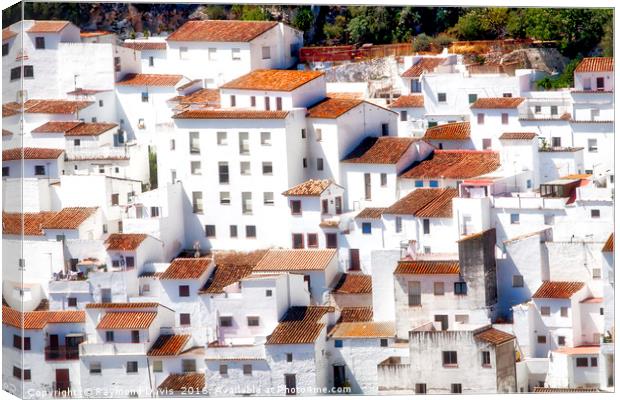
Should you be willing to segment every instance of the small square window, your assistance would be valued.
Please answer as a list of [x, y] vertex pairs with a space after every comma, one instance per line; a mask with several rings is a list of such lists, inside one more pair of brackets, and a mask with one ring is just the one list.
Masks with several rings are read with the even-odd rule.
[[480, 125], [484, 124], [485, 116], [485, 114], [483, 113], [478, 113], [477, 116], [477, 123]]
[[577, 358], [576, 359], [576, 366], [579, 367], [588, 367], [588, 358], [586, 357], [579, 357]]
[[474, 103], [477, 99], [477, 94], [469, 94], [468, 97], [469, 104], [470, 104]]
[[597, 367], [598, 365], [598, 358], [596, 357], [591, 357], [590, 360], [590, 366], [593, 367]]
[[114, 331], [106, 331], [105, 336], [106, 334], [105, 341], [108, 342], [114, 342]]
[[462, 393], [462, 385], [459, 383], [455, 384], [451, 384], [451, 393], [454, 394], [458, 394]]
[[540, 309], [540, 312], [542, 316], [549, 316], [550, 314], [550, 307], [546, 306], [542, 306]]
[[152, 364], [153, 372], [158, 373], [163, 372], [163, 361], [161, 360], [153, 360]]
[[513, 275], [512, 280], [512, 287], [523, 287], [524, 285], [523, 275]]
[[89, 374], [94, 375], [100, 375], [102, 371], [101, 364], [100, 362], [91, 362], [89, 365]]
[[238, 230], [236, 225], [230, 225], [229, 229], [230, 237], [233, 238], [237, 238], [238, 236]]
[[438, 102], [445, 102], [447, 101], [447, 97], [446, 93], [438, 93]]
[[561, 346], [565, 346], [566, 343], [565, 336], [558, 336], [558, 345]]
[[126, 373], [129, 374], [138, 373], [138, 362], [136, 361], [128, 361], [126, 365]]
[[519, 224], [520, 219], [520, 215], [516, 213], [512, 213], [511, 215], [510, 213], [510, 223], [513, 224]]
[[314, 233], [308, 233], [307, 236], [307, 240], [308, 248], [318, 248], [318, 234]]
[[179, 288], [179, 297], [189, 297], [190, 295], [190, 286], [188, 285], [179, 285], [178, 290]]
[[256, 327], [260, 325], [260, 320], [258, 316], [248, 316], [247, 319], [247, 325], [250, 327]]
[[219, 318], [220, 326], [223, 327], [232, 327], [233, 323], [233, 319], [232, 316], [220, 316]]
[[217, 144], [220, 145], [227, 145], [227, 132], [217, 132]]
[[415, 386], [415, 394], [426, 394], [427, 392], [426, 384], [422, 383], [416, 383]]
[[334, 347], [337, 348], [342, 348], [343, 346], [343, 341], [338, 339], [337, 338], [334, 342]]
[[301, 200], [291, 200], [290, 202], [291, 214], [294, 215], [301, 215], [302, 211], [302, 209]]
[[380, 176], [380, 185], [383, 187], [387, 186], [387, 174], [385, 173], [381, 173]]
[[271, 54], [270, 49], [272, 49], [268, 46], [263, 46], [262, 49], [262, 59], [269, 59], [271, 58]]
[[232, 54], [232, 60], [241, 60], [241, 52], [240, 48], [233, 48], [231, 52]]
[[551, 106], [550, 109], [550, 114], [553, 115], [557, 115], [558, 113], [558, 107], [556, 106]]
[[365, 234], [371, 234], [372, 232], [372, 227], [371, 223], [367, 222], [363, 222], [365, 223], [362, 223], [362, 233]]
[[34, 174], [39, 176], [41, 175], [45, 175], [45, 166], [43, 165], [35, 165], [34, 170]]
[[271, 289], [267, 289], [265, 293], [266, 297], [272, 297], [273, 293]]
[[591, 218], [600, 218], [600, 210], [598, 209], [591, 209]]
[[465, 282], [455, 282], [454, 285], [454, 294], [457, 295], [466, 295], [467, 293], [467, 283]]
[[269, 206], [273, 206], [274, 204], [274, 196], [273, 192], [264, 192], [263, 195], [264, 201], [264, 205]]
[[434, 282], [433, 289], [435, 290], [433, 291], [435, 296], [443, 296], [445, 292], [444, 287], [444, 282]]
[[247, 225], [246, 228], [246, 238], [256, 238], [256, 226], [252, 225]]
[[491, 367], [491, 355], [489, 351], [482, 351], [482, 366], [485, 367]]
[[560, 313], [561, 317], [568, 317], [568, 307], [561, 307], [560, 309]]
[[69, 307], [77, 307], [77, 298], [75, 297], [68, 297], [67, 299], [67, 303]]
[[383, 338], [385, 339], [380, 339], [380, 347], [388, 347], [388, 339], [387, 339]]
[[501, 116], [501, 122], [503, 125], [507, 125], [509, 122], [509, 114], [507, 113], [502, 113]]
[[592, 271], [592, 275], [593, 279], [601, 279], [601, 269], [599, 268], [593, 268]]
[[271, 146], [272, 142], [271, 141], [271, 133], [269, 132], [261, 132], [261, 145], [267, 146]]
[[252, 365], [250, 364], [244, 364], [243, 367], [243, 374], [246, 375], [252, 375]]
[[416, 180], [414, 184], [415, 187], [418, 188], [424, 187], [424, 181], [420, 180]]
[[438, 188], [439, 186], [439, 182], [436, 180], [430, 180], [429, 183], [429, 187], [434, 188]]
[[220, 192], [220, 204], [223, 205], [230, 205], [231, 203], [230, 192]]
[[208, 238], [214, 238], [216, 235], [216, 229], [215, 225], [205, 225], [205, 236]]
[[293, 353], [286, 353], [286, 361], [288, 362], [292, 362], [293, 360]]
[[148, 102], [149, 100], [149, 93], [147, 92], [142, 92], [141, 95], [141, 101], [144, 102]]
[[546, 336], [537, 336], [537, 343], [540, 344], [546, 344]]
[[219, 369], [219, 373], [224, 376], [228, 375], [228, 366], [225, 364], [220, 364]]
[[179, 316], [180, 316], [179, 321], [180, 321], [180, 325], [183, 326], [191, 325], [191, 318], [189, 313], [180, 313]]
[[534, 109], [535, 114], [540, 114], [542, 111], [542, 109], [540, 105], [536, 105], [535, 104]]
[[272, 162], [263, 162], [262, 165], [262, 171], [263, 175], [273, 175], [273, 167]]

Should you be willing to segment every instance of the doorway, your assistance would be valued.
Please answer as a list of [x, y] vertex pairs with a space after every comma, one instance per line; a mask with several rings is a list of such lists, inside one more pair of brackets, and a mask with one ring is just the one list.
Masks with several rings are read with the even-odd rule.
[[70, 388], [70, 384], [69, 369], [56, 369], [55, 374], [56, 379], [54, 387], [55, 391], [61, 392], [62, 391], [68, 391]]
[[360, 262], [359, 249], [350, 249], [350, 263], [349, 270], [352, 271], [359, 271], [360, 269]]
[[337, 388], [343, 388], [345, 383], [345, 366], [343, 365], [333, 365], [334, 387]]
[[284, 375], [285, 379], [285, 387], [286, 391], [285, 394], [288, 395], [296, 395], [296, 375], [294, 374], [286, 374]]

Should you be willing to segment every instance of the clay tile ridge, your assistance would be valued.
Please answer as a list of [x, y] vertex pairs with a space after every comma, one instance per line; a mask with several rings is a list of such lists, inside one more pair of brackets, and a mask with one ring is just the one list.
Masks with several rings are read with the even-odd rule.
[[470, 138], [470, 122], [455, 122], [451, 123], [444, 124], [429, 128], [425, 131], [424, 139], [429, 140], [466, 140]]
[[54, 33], [59, 32], [69, 25], [71, 23], [68, 21], [63, 21], [41, 20], [36, 20], [30, 28], [26, 30], [26, 32], [33, 33]]
[[516, 108], [526, 99], [519, 97], [500, 97], [496, 98], [480, 98], [475, 101], [469, 108], [476, 109], [509, 109]]
[[212, 262], [212, 258], [175, 258], [172, 262], [159, 278], [160, 280], [197, 279], [201, 277], [208, 269]]
[[310, 107], [307, 112], [306, 117], [312, 118], [335, 119], [339, 117], [359, 105], [364, 103], [364, 101], [359, 99], [329, 98], [326, 98], [315, 105]]
[[389, 105], [389, 108], [424, 108], [424, 95], [402, 95]]
[[575, 293], [582, 289], [584, 286], [584, 282], [556, 281], [544, 281], [538, 289], [531, 298], [545, 298], [568, 299]]
[[395, 164], [399, 161], [416, 139], [403, 137], [391, 137], [386, 136], [382, 137], [367, 137], [363, 139], [361, 143], [341, 161], [345, 163], [385, 164]]
[[310, 179], [283, 192], [282, 195], [287, 196], [319, 196], [333, 183], [330, 179], [318, 180]]
[[268, 91], [278, 91], [289, 92], [318, 78], [324, 76], [324, 72], [314, 71], [279, 70], [272, 69], [270, 70], [256, 70], [249, 73], [222, 85], [221, 89], [257, 90]]

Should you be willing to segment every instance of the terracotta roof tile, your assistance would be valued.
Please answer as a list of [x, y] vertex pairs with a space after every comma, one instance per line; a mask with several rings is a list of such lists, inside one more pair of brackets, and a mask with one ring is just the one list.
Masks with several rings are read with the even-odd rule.
[[501, 140], [531, 140], [539, 136], [535, 133], [531, 132], [505, 132], [498, 138]]
[[2, 40], [4, 41], [16, 36], [17, 36], [17, 33], [11, 30], [7, 27], [7, 28], [2, 29]]
[[445, 58], [433, 58], [426, 57], [418, 59], [418, 62], [405, 71], [401, 76], [403, 77], [410, 78], [419, 77], [424, 73], [433, 72], [435, 69], [437, 67], [445, 61]]
[[227, 20], [206, 20], [204, 21], [188, 21], [170, 35], [167, 39], [169, 41], [195, 41], [218, 42], [249, 42], [277, 25], [277, 22], [271, 21], [249, 21]]
[[515, 339], [515, 336], [500, 330], [491, 327], [484, 330], [475, 334], [474, 333], [474, 338], [480, 340], [490, 343], [494, 345], [499, 345]]
[[339, 280], [333, 290], [334, 293], [339, 294], [368, 294], [372, 293], [372, 277], [369, 275], [358, 274], [344, 273]]
[[448, 260], [444, 261], [434, 260], [414, 260], [410, 261], [399, 261], [398, 265], [394, 273], [396, 275], [432, 275], [441, 274], [452, 275], [460, 273], [460, 265], [458, 260]]
[[584, 393], [598, 392], [600, 389], [592, 388], [561, 388], [541, 387], [533, 387], [533, 393]]
[[4, 103], [2, 106], [2, 117], [8, 117], [16, 115], [20, 113], [21, 113], [21, 111], [22, 105], [16, 102], [7, 102], [9, 103]]
[[440, 125], [433, 127], [428, 128], [425, 133], [424, 139], [429, 140], [466, 140], [470, 138], [470, 122], [456, 122], [454, 123], [449, 123]]
[[30, 28], [26, 30], [26, 32], [33, 33], [54, 33], [59, 32], [69, 25], [71, 22], [67, 21], [43, 20], [36, 20]]
[[129, 42], [125, 41], [122, 45], [124, 47], [139, 51], [162, 50], [166, 50], [167, 46], [165, 42]]
[[364, 101], [359, 99], [328, 98], [327, 98], [308, 109], [306, 116], [310, 118], [317, 118], [334, 119], [339, 117], [354, 108], [364, 103]]
[[583, 355], [598, 354], [600, 350], [600, 346], [588, 345], [572, 347], [561, 347], [551, 351], [555, 352], [570, 355]]
[[79, 121], [50, 121], [32, 130], [32, 133], [64, 133], [83, 123]]
[[24, 159], [32, 160], [37, 159], [57, 159], [63, 154], [64, 150], [62, 149], [38, 148], [34, 148], [26, 147], [24, 148], [15, 148], [11, 149], [3, 150], [3, 161], [12, 161]]
[[155, 308], [159, 307], [159, 303], [153, 302], [126, 302], [124, 303], [90, 303], [86, 304], [85, 308], [90, 309], [136, 309], [151, 308]]
[[328, 336], [332, 339], [371, 338], [385, 338], [394, 337], [396, 332], [394, 322], [377, 322], [368, 321], [364, 322], [343, 322], [339, 323], [333, 328]]
[[220, 95], [218, 89], [209, 89], [203, 88], [183, 96], [177, 96], [174, 101], [178, 101], [182, 105], [201, 105], [219, 108], [220, 104]]
[[172, 391], [184, 391], [200, 393], [206, 386], [204, 373], [196, 372], [190, 373], [173, 373], [167, 376], [162, 383], [158, 386], [158, 390], [165, 391], [167, 390]]
[[324, 315], [333, 310], [331, 307], [321, 306], [296, 306], [290, 308], [273, 332], [267, 339], [266, 345], [291, 344], [306, 344], [315, 342], [325, 325], [320, 322]]
[[68, 323], [85, 323], [85, 315], [84, 311], [33, 311], [23, 313], [19, 311], [3, 305], [2, 310], [2, 322], [3, 324], [17, 328], [30, 329], [43, 329], [47, 324]]
[[233, 266], [237, 267], [242, 266], [251, 266], [253, 267], [263, 258], [267, 251], [266, 249], [255, 250], [246, 252], [236, 251], [214, 251], [213, 255], [216, 266], [224, 267]]
[[412, 138], [383, 136], [385, 137], [367, 137], [350, 153], [341, 162], [350, 163], [383, 164], [396, 164], [402, 157], [409, 148], [417, 139]]
[[179, 354], [184, 348], [187, 343], [191, 337], [191, 335], [169, 334], [160, 335], [155, 342], [148, 351], [147, 356], [175, 356]]
[[602, 250], [604, 252], [612, 252], [613, 254], [614, 248], [614, 233], [612, 233], [608, 238]]
[[135, 251], [140, 245], [148, 236], [145, 234], [138, 234], [118, 233], [114, 233], [109, 236], [105, 242], [107, 246], [107, 250], [120, 251]]
[[362, 100], [364, 97], [364, 93], [360, 92], [328, 92], [327, 91], [326, 96], [330, 98], [347, 99], [357, 99]]
[[479, 98], [469, 107], [475, 109], [507, 109], [516, 108], [526, 99], [519, 97], [500, 97], [496, 98]]
[[43, 227], [45, 229], [76, 229], [85, 221], [97, 211], [97, 207], [71, 207], [67, 208], [64, 208], [46, 221], [44, 222]]
[[35, 113], [58, 114], [74, 114], [81, 110], [86, 108], [93, 104], [93, 102], [89, 101], [46, 99], [30, 99], [25, 102], [23, 106], [26, 113]]
[[311, 179], [293, 187], [282, 193], [282, 195], [287, 196], [319, 196], [333, 183], [330, 179], [318, 180]]
[[208, 294], [214, 294], [223, 293], [225, 287], [238, 282], [243, 278], [252, 274], [253, 266], [249, 265], [235, 266], [227, 265], [229, 266], [221, 266], [219, 265], [215, 267], [212, 275], [201, 289], [199, 293]]
[[290, 250], [282, 249], [270, 249], [255, 267], [253, 271], [301, 271], [324, 270], [337, 255], [337, 249], [294, 249]]
[[383, 213], [386, 209], [386, 208], [367, 207], [363, 209], [355, 216], [355, 219], [380, 219]]
[[254, 90], [271, 91], [283, 91], [288, 92], [294, 90], [303, 85], [311, 81], [324, 75], [324, 72], [314, 71], [280, 70], [256, 70], [231, 81], [221, 86], [221, 88], [228, 89]]
[[99, 322], [96, 329], [148, 329], [157, 316], [157, 312], [124, 311], [117, 311], [113, 312], [106, 312]]
[[389, 105], [390, 108], [424, 108], [424, 95], [402, 95]]
[[416, 179], [430, 179], [434, 178], [459, 179], [468, 179], [487, 174], [500, 168], [500, 160], [498, 152], [486, 150], [481, 151], [471, 150], [434, 150], [432, 155], [424, 161], [417, 163], [410, 169], [401, 175], [401, 178]]
[[419, 188], [410, 193], [396, 202], [385, 210], [383, 214], [400, 215], [414, 215], [418, 217], [433, 218], [452, 218], [452, 199], [458, 196], [458, 191], [453, 188], [435, 189], [437, 188]]
[[183, 77], [182, 75], [158, 74], [141, 74], [131, 73], [126, 75], [122, 80], [116, 83], [117, 86], [174, 86], [180, 82]]
[[614, 57], [591, 57], [589, 58], [584, 58], [578, 65], [574, 71], [578, 73], [585, 72], [612, 72], [614, 69]]
[[538, 289], [531, 298], [548, 298], [569, 299], [572, 295], [584, 287], [584, 282], [551, 281], [544, 281]]
[[2, 129], [2, 135], [3, 139], [5, 137], [9, 137], [13, 136], [13, 133], [10, 131], [6, 129]]
[[107, 35], [114, 34], [114, 32], [102, 30], [96, 30], [94, 31], [81, 31], [80, 33], [80, 37], [83, 38], [87, 38], [103, 36]]
[[198, 279], [206, 272], [212, 261], [210, 258], [175, 258], [172, 262], [160, 277], [161, 280], [193, 279]]
[[30, 236], [40, 236], [44, 235], [42, 226], [51, 218], [55, 216], [57, 212], [23, 213], [25, 214], [17, 213], [11, 213], [3, 212], [2, 216], [3, 234], [20, 235], [22, 234], [22, 222], [23, 224], [23, 234]]
[[117, 127], [119, 125], [115, 123], [81, 123], [75, 127], [66, 132], [65, 131], [65, 136], [97, 136]]
[[373, 321], [373, 307], [343, 307], [341, 310], [341, 314], [338, 322], [356, 322]]
[[194, 109], [183, 111], [174, 115], [172, 118], [177, 119], [285, 119], [288, 115], [288, 111], [267, 111], [253, 110], [231, 109]]

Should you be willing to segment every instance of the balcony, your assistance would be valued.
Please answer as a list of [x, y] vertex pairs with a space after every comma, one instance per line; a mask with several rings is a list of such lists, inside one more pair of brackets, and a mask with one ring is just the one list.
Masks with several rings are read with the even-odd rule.
[[80, 346], [80, 355], [83, 356], [129, 355], [143, 355], [147, 353], [149, 343], [82, 343]]
[[66, 149], [66, 159], [69, 161], [92, 160], [102, 159], [103, 160], [129, 160], [129, 153], [127, 147], [86, 147], [82, 148], [78, 147], [74, 147]]
[[56, 361], [79, 360], [79, 348], [76, 346], [61, 346], [53, 348], [49, 347], [45, 347], [45, 361]]
[[209, 360], [236, 360], [235, 359], [262, 360], [266, 358], [264, 346], [259, 344], [257, 345], [252, 344], [242, 345], [233, 345], [221, 344], [217, 342], [213, 342], [208, 344], [206, 351], [206, 359]]

